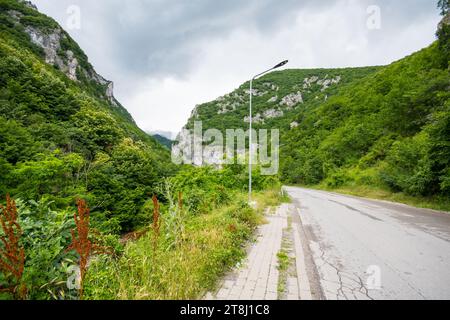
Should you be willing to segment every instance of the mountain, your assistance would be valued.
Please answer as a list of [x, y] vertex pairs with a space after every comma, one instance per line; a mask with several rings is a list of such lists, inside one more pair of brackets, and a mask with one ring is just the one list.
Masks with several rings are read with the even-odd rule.
[[[281, 178], [286, 183], [313, 185], [322, 184], [329, 187], [356, 186], [369, 186], [408, 194], [414, 196], [440, 196], [448, 198], [450, 191], [450, 123], [449, 28], [447, 16], [440, 25], [438, 32], [439, 40], [428, 47], [388, 66], [361, 68], [304, 70], [288, 70], [271, 73], [258, 80], [252, 93], [254, 97], [254, 119], [256, 128], [281, 128]], [[196, 107], [186, 125], [186, 129], [192, 129], [194, 121], [203, 121], [203, 131], [214, 128], [220, 130], [241, 128], [248, 129], [249, 84], [245, 83], [237, 90], [216, 100]]]
[[[287, 70], [270, 73], [254, 82], [253, 89], [253, 120], [255, 128], [276, 128], [287, 130], [296, 124], [291, 121], [300, 110], [310, 108], [320, 104], [339, 92], [342, 88], [377, 71], [380, 67], [369, 67], [365, 68], [325, 69], [295, 70]], [[249, 97], [249, 81], [234, 91], [211, 102], [196, 106], [185, 128], [192, 129], [195, 121], [202, 121], [204, 129], [213, 128], [223, 131], [229, 129], [244, 128], [248, 127]]]
[[440, 195], [447, 197], [450, 193], [450, 90], [448, 31], [448, 24], [446, 33], [442, 33], [438, 41], [426, 48], [386, 67], [358, 82], [344, 89], [326, 102], [312, 109], [300, 111], [294, 119], [299, 125], [283, 137], [281, 175], [286, 182], [308, 184], [323, 183], [331, 187], [364, 185], [408, 194], [414, 196], [425, 196]]
[[162, 145], [171, 150], [173, 141], [164, 136], [157, 134], [153, 135], [154, 136], [152, 137]]
[[164, 131], [158, 130], [156, 131], [149, 131], [148, 133], [153, 136], [158, 135], [166, 138], [170, 140], [173, 140], [173, 138], [175, 135], [173, 132], [169, 131]]
[[81, 197], [87, 199], [93, 209], [92, 215], [93, 223], [103, 230], [116, 232], [132, 230], [142, 222], [142, 206], [164, 177], [173, 173], [175, 169], [171, 162], [169, 151], [137, 127], [129, 113], [113, 96], [113, 83], [105, 79], [94, 70], [86, 55], [73, 39], [52, 19], [38, 12], [35, 6], [28, 1], [0, 0], [0, 194], [10, 193], [15, 197], [24, 200], [34, 200], [47, 199], [54, 207], [63, 208], [73, 205], [76, 198]]

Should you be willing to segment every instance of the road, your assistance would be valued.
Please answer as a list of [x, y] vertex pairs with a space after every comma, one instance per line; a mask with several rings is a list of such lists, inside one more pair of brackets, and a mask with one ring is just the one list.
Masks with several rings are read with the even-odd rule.
[[303, 239], [309, 274], [316, 297], [323, 299], [355, 299], [393, 300], [415, 299], [450, 299], [450, 214], [415, 208], [399, 204], [359, 198], [321, 191], [290, 187], [284, 187], [293, 201], [301, 220]]

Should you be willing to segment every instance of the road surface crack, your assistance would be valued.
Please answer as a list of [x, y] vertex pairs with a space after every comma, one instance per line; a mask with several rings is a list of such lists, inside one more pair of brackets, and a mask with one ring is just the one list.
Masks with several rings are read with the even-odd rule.
[[[339, 301], [341, 299], [350, 300], [349, 295], [350, 293], [354, 299], [358, 300], [358, 297], [356, 296], [356, 292], [360, 293], [370, 300], [374, 300], [370, 295], [368, 290], [364, 283], [362, 278], [356, 274], [351, 275], [346, 273], [333, 263], [329, 261], [323, 248], [320, 243], [317, 243], [320, 254], [320, 259], [322, 260], [322, 264], [319, 267], [319, 269], [327, 265], [335, 271], [337, 277], [337, 281], [334, 281], [323, 279], [323, 281], [334, 283], [338, 285], [337, 291], [333, 293]], [[356, 287], [348, 283], [350, 281], [354, 283]], [[325, 291], [330, 292], [329, 289]], [[346, 278], [348, 281], [344, 281]]]

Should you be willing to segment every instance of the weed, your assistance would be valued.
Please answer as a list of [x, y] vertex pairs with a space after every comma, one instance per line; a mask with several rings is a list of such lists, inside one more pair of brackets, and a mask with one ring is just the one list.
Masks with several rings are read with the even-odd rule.
[[107, 251], [106, 247], [101, 247], [95, 244], [89, 239], [90, 227], [90, 210], [84, 200], [79, 199], [77, 202], [77, 211], [74, 216], [76, 227], [75, 229], [71, 230], [72, 242], [66, 251], [74, 250], [78, 253], [79, 257], [80, 280], [79, 295], [80, 300], [83, 300], [84, 286], [84, 281], [86, 274], [88, 265], [90, 258], [93, 253], [106, 253]]
[[285, 292], [286, 288], [287, 278], [286, 274], [290, 264], [290, 259], [287, 252], [283, 249], [282, 248], [277, 255], [278, 261], [278, 269], [280, 274], [278, 284], [278, 290], [279, 296], [283, 294]]
[[155, 258], [157, 250], [159, 238], [160, 236], [160, 229], [162, 221], [160, 218], [160, 206], [157, 198], [155, 194], [152, 199], [154, 208], [153, 211], [153, 220], [152, 224], [153, 236], [153, 255]]
[[25, 256], [24, 248], [20, 244], [20, 239], [22, 234], [22, 230], [18, 222], [18, 216], [15, 201], [11, 199], [9, 195], [6, 196], [6, 207], [0, 204], [0, 222], [3, 236], [0, 236], [0, 240], [3, 244], [3, 248], [0, 247], [0, 271], [5, 274], [7, 281], [13, 284], [7, 288], [0, 288], [0, 291], [11, 292], [16, 297], [20, 299], [24, 299], [26, 295], [27, 290], [25, 286], [20, 284], [24, 272]]

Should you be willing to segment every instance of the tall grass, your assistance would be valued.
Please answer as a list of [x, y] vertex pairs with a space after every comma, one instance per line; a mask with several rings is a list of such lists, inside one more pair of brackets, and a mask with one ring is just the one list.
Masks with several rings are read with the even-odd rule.
[[[260, 199], [257, 211], [250, 208], [246, 201], [246, 195], [242, 193], [236, 193], [231, 204], [213, 210], [207, 214], [196, 215], [189, 213], [188, 208], [183, 208], [180, 202], [173, 208], [168, 208], [162, 214], [161, 234], [158, 241], [157, 251], [152, 250], [153, 235], [149, 233], [137, 241], [128, 243], [122, 256], [118, 260], [111, 257], [102, 257], [92, 264], [86, 279], [86, 297], [90, 299], [149, 299], [153, 300], [164, 299], [199, 299], [208, 291], [214, 289], [218, 279], [228, 270], [233, 267], [245, 257], [245, 243], [252, 238], [254, 229], [263, 221], [262, 210], [269, 205], [277, 205], [280, 201], [279, 191], [272, 191], [256, 197]], [[181, 226], [167, 223], [167, 219], [176, 219]], [[178, 210], [183, 217], [178, 219], [174, 214], [173, 210]], [[173, 234], [174, 231], [184, 233], [179, 237]]]

